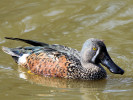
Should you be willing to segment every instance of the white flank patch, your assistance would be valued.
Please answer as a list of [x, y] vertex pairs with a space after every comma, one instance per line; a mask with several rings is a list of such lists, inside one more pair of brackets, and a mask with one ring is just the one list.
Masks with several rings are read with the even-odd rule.
[[18, 60], [18, 64], [22, 63], [21, 64], [27, 63], [26, 62], [26, 57], [30, 55], [28, 54], [23, 54], [23, 56], [21, 56]]

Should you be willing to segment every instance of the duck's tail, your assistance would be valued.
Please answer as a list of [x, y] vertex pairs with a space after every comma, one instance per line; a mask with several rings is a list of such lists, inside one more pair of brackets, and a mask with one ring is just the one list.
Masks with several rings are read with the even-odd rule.
[[[27, 56], [31, 51], [30, 52], [29, 48], [21, 48], [22, 47], [18, 48], [14, 48], [2, 47], [2, 50], [6, 53], [12, 56], [14, 60], [18, 63], [19, 63], [19, 57], [20, 59]], [[38, 46], [49, 47], [49, 44], [44, 43], [36, 41], [24, 39], [16, 38], [9, 37], [5, 37], [5, 39], [15, 40], [24, 42], [30, 44], [34, 46]], [[30, 49], [34, 50], [34, 48], [30, 48]]]
[[21, 54], [16, 50], [11, 48], [3, 47], [2, 46], [2, 50], [6, 53], [12, 56], [13, 59], [17, 62], [18, 62], [18, 60], [21, 56]]

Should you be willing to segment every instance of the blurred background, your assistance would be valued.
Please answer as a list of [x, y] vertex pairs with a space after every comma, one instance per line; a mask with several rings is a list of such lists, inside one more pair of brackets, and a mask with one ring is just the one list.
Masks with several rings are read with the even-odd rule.
[[37, 100], [42, 100], [40, 99], [49, 100], [112, 100], [133, 100], [133, 62], [133, 4], [133, 0], [0, 0], [0, 46], [14, 47], [23, 46], [28, 46], [30, 45], [17, 41], [5, 40], [4, 37], [15, 37], [34, 40], [48, 43], [53, 44], [59, 44], [71, 47], [80, 50], [84, 42], [89, 38], [96, 38], [104, 40], [104, 41], [111, 56], [115, 63], [125, 70], [125, 75], [115, 75], [111, 73], [107, 70], [108, 75], [107, 79], [98, 81], [69, 80], [64, 79], [56, 78], [43, 77], [30, 74], [27, 73], [27, 70], [23, 69], [16, 64], [10, 56], [6, 54], [0, 49], [0, 96], [1, 100]]

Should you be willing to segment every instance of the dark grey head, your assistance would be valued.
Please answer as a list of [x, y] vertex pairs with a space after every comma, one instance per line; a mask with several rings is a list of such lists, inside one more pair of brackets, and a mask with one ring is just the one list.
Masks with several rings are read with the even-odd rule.
[[100, 63], [106, 67], [110, 70], [110, 72], [117, 74], [124, 74], [124, 70], [122, 69], [113, 62], [107, 51], [105, 44], [103, 43], [104, 42], [98, 39], [96, 39], [90, 38], [92, 39], [88, 39], [83, 45], [81, 52], [81, 59], [82, 63], [92, 63], [98, 65]]

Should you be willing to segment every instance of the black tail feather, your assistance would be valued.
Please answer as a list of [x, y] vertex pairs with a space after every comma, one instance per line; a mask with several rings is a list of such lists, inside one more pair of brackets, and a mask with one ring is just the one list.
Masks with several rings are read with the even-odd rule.
[[5, 39], [15, 40], [20, 41], [22, 41], [26, 43], [30, 44], [34, 46], [48, 46], [48, 44], [36, 41], [24, 39], [16, 38], [9, 37], [5, 37]]
[[17, 64], [18, 62], [19, 57], [13, 56], [12, 57], [15, 61]]

